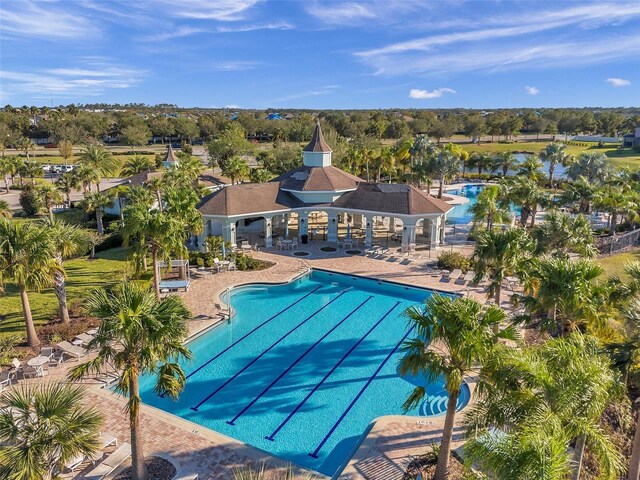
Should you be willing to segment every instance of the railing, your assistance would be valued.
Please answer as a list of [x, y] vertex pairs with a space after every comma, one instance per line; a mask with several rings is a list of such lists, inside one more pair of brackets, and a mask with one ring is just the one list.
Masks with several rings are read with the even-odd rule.
[[640, 241], [640, 228], [620, 235], [613, 236], [597, 237], [595, 240], [596, 247], [601, 254], [610, 254], [624, 249], [638, 244]]

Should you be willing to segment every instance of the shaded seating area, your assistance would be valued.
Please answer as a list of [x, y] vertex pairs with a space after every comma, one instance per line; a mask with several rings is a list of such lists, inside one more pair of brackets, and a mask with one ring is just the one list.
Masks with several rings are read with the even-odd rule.
[[160, 290], [164, 293], [181, 290], [188, 291], [191, 282], [189, 269], [188, 260], [172, 260], [169, 262], [161, 261], [157, 263], [162, 272], [162, 277], [159, 284]]
[[104, 460], [91, 471], [83, 477], [86, 479], [95, 480], [100, 480], [108, 476], [126, 460], [131, 454], [131, 445], [128, 443], [124, 443], [119, 447]]

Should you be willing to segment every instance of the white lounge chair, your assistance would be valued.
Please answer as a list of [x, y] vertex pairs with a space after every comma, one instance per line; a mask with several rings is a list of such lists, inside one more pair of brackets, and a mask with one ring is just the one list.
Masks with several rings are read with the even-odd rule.
[[375, 256], [381, 248], [380, 246], [375, 246], [375, 245], [365, 250], [365, 254], [371, 256]]
[[475, 276], [475, 272], [473, 271], [468, 271], [465, 275], [463, 279], [463, 284], [465, 284], [469, 282], [472, 282]]
[[87, 350], [82, 347], [74, 345], [67, 341], [64, 341], [57, 344], [57, 347], [63, 351], [63, 353], [71, 357], [78, 359], [82, 358], [88, 354]]
[[95, 468], [83, 477], [87, 480], [100, 480], [112, 473], [117, 468], [131, 455], [131, 445], [128, 443], [124, 443], [119, 447]]
[[80, 340], [81, 340], [84, 345], [88, 344], [88, 343], [94, 339], [94, 336], [90, 335], [86, 333], [81, 333], [74, 338]]
[[5, 389], [11, 385], [11, 375], [9, 371], [3, 370], [0, 374], [0, 392], [4, 391]]
[[215, 269], [216, 267], [217, 269], [218, 274], [223, 267], [223, 266], [220, 261], [217, 257], [213, 259]]
[[450, 280], [453, 279], [455, 284], [456, 283], [457, 283], [458, 278], [462, 275], [462, 270], [460, 269], [455, 269], [451, 271], [450, 276], [448, 282], [452, 281]]
[[75, 474], [75, 470], [84, 462], [86, 458], [84, 454], [79, 454], [74, 457], [65, 463], [65, 468]]
[[186, 471], [179, 471], [173, 479], [174, 480], [197, 480], [199, 479], [199, 475], [197, 473], [193, 473], [185, 470]]

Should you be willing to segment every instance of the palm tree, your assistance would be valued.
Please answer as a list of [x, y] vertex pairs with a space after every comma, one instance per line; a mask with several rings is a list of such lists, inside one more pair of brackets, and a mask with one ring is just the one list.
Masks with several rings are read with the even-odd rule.
[[433, 170], [439, 181], [438, 198], [442, 198], [444, 190], [445, 183], [449, 181], [459, 173], [461, 160], [457, 153], [452, 148], [448, 148], [446, 147], [441, 149], [440, 150], [433, 160]]
[[502, 152], [497, 155], [494, 161], [495, 161], [495, 166], [502, 170], [502, 176], [505, 178], [509, 170], [515, 169], [515, 167], [519, 165], [519, 161], [513, 152]]
[[531, 155], [526, 157], [526, 159], [518, 165], [518, 171], [517, 175], [525, 177], [537, 183], [541, 183], [544, 177], [542, 170], [543, 165], [541, 161], [535, 156]]
[[105, 194], [98, 192], [91, 192], [86, 195], [83, 204], [84, 208], [87, 213], [96, 213], [97, 230], [99, 235], [103, 235], [104, 233], [103, 217], [105, 209], [113, 205], [113, 198]]
[[162, 177], [156, 177], [151, 179], [145, 184], [149, 189], [153, 191], [156, 197], [156, 201], [159, 209], [161, 213], [164, 208], [162, 196], [162, 191], [165, 185], [164, 184]]
[[41, 198], [43, 203], [47, 210], [49, 218], [52, 222], [53, 218], [53, 207], [60, 204], [64, 202], [64, 200], [61, 192], [56, 185], [48, 183], [44, 183], [37, 187], [37, 193]]
[[504, 231], [494, 230], [482, 230], [477, 233], [473, 259], [475, 275], [475, 281], [480, 282], [487, 274], [490, 282], [487, 292], [489, 297], [493, 296], [496, 305], [501, 306], [502, 283], [506, 277], [517, 273], [521, 267], [522, 262], [533, 248], [533, 244], [527, 232], [519, 228], [513, 228]]
[[601, 327], [609, 309], [606, 287], [597, 281], [604, 271], [599, 265], [584, 259], [574, 261], [567, 258], [544, 258], [530, 263], [524, 275], [525, 293], [521, 300], [532, 315], [544, 315], [540, 327], [566, 335], [584, 326], [591, 327]]
[[[467, 412], [465, 419], [468, 431], [477, 437], [471, 440], [467, 452], [472, 454], [470, 460], [477, 460], [494, 471], [529, 471], [529, 475], [498, 475], [498, 478], [522, 479], [535, 478], [565, 478], [567, 467], [571, 468], [571, 480], [579, 479], [585, 445], [589, 444], [599, 463], [604, 478], [615, 478], [622, 469], [620, 454], [600, 426], [600, 419], [607, 406], [611, 404], [620, 390], [620, 386], [597, 340], [592, 337], [575, 334], [566, 338], [554, 339], [540, 345], [517, 349], [502, 347], [495, 350], [493, 356], [484, 363], [477, 386], [478, 400]], [[554, 442], [564, 442], [564, 448], [552, 448], [553, 457], [545, 454], [544, 449], [529, 452], [528, 457], [518, 453], [510, 459], [504, 457], [510, 443], [524, 444], [522, 437], [533, 439], [541, 446], [537, 440], [544, 437]], [[540, 456], [551, 459], [560, 472], [550, 476], [540, 475]], [[567, 451], [570, 441], [575, 441], [573, 459], [569, 464]], [[488, 428], [497, 429], [491, 436], [493, 441], [487, 441]]]
[[83, 254], [89, 249], [90, 243], [88, 236], [84, 231], [76, 226], [68, 224], [54, 218], [50, 218], [43, 222], [43, 228], [48, 229], [54, 245], [55, 256], [59, 267], [55, 273], [54, 287], [59, 306], [59, 317], [65, 323], [70, 321], [67, 304], [66, 285], [66, 274], [62, 260]]
[[171, 253], [177, 253], [181, 255], [185, 253], [184, 241], [187, 237], [183, 222], [174, 217], [158, 210], [149, 210], [147, 206], [138, 204], [125, 207], [125, 224], [122, 230], [124, 244], [129, 245], [132, 241], [145, 252], [150, 252], [152, 256], [154, 275], [154, 286], [157, 298], [160, 298], [160, 282], [159, 261], [161, 257], [168, 258]]
[[35, 145], [34, 144], [30, 139], [25, 137], [21, 137], [16, 143], [16, 148], [25, 152], [27, 161], [29, 163], [30, 159], [29, 153], [35, 149]]
[[484, 188], [477, 196], [476, 203], [470, 206], [468, 210], [473, 216], [475, 224], [486, 220], [486, 229], [493, 229], [494, 222], [503, 223], [508, 223], [511, 219], [512, 215], [508, 203], [501, 198], [500, 193], [500, 187], [496, 185], [492, 185]]
[[234, 156], [227, 160], [222, 167], [222, 174], [230, 178], [233, 184], [235, 184], [237, 180], [241, 179], [249, 174], [249, 167], [246, 161], [242, 159], [238, 156]]
[[588, 214], [591, 210], [591, 204], [595, 198], [597, 189], [597, 185], [589, 181], [586, 177], [580, 176], [575, 181], [564, 184], [564, 191], [560, 198], [561, 202], [566, 205], [569, 204], [578, 203], [578, 213]]
[[528, 220], [531, 218], [530, 227], [535, 226], [535, 222], [538, 210], [540, 206], [547, 203], [547, 194], [541, 189], [536, 181], [526, 176], [516, 176], [507, 184], [508, 192], [508, 196], [512, 203], [520, 208], [520, 223], [522, 227], [527, 227]]
[[91, 183], [99, 184], [100, 180], [100, 173], [88, 165], [80, 164], [70, 173], [75, 178], [78, 183], [82, 185], [84, 195], [91, 191]]
[[151, 171], [155, 165], [150, 158], [142, 155], [132, 155], [126, 162], [121, 172], [121, 176], [127, 177], [135, 175], [139, 173]]
[[[419, 375], [429, 382], [433, 382], [443, 377], [449, 398], [434, 480], [445, 480], [448, 476], [450, 449], [457, 403], [464, 377], [469, 374], [476, 364], [488, 358], [495, 347], [497, 338], [516, 339], [516, 332], [512, 325], [500, 331], [499, 326], [506, 318], [504, 311], [494, 305], [484, 309], [481, 304], [470, 298], [456, 298], [435, 294], [427, 300], [424, 309], [416, 306], [407, 308], [405, 314], [409, 319], [409, 327], [417, 333], [415, 337], [404, 342], [402, 349], [404, 354], [399, 363], [399, 371], [401, 375]], [[421, 403], [426, 394], [425, 386], [417, 386], [402, 407], [406, 412]]]
[[611, 236], [615, 236], [618, 216], [620, 214], [631, 210], [636, 206], [633, 198], [634, 192], [628, 187], [609, 184], [597, 191], [595, 197], [595, 202], [598, 208], [610, 213], [610, 221], [609, 232]]
[[9, 218], [13, 217], [10, 211], [8, 202], [4, 200], [0, 200], [0, 217]]
[[531, 232], [532, 236], [536, 242], [536, 248], [535, 253], [538, 255], [545, 254], [549, 254], [553, 256], [566, 256], [570, 252], [574, 252], [578, 253], [584, 257], [591, 258], [596, 256], [597, 252], [593, 240], [593, 232], [590, 221], [582, 215], [573, 216], [555, 209], [551, 209], [546, 214], [543, 223], [535, 228]]
[[582, 176], [586, 178], [590, 182], [599, 184], [609, 179], [616, 169], [604, 153], [595, 153], [583, 152], [578, 157], [567, 169], [567, 178], [575, 180]]
[[469, 168], [477, 168], [479, 177], [481, 176], [483, 171], [486, 170], [490, 172], [494, 170], [495, 166], [495, 162], [493, 158], [489, 155], [485, 153], [473, 152], [468, 160]]
[[51, 286], [54, 282], [55, 274], [59, 267], [55, 258], [55, 252], [51, 236], [48, 231], [32, 223], [15, 223], [8, 219], [0, 217], [0, 282], [11, 280], [18, 286], [20, 294], [25, 320], [28, 346], [35, 347], [40, 344], [34, 325], [28, 294], [29, 290], [39, 290]]
[[565, 145], [558, 142], [550, 142], [539, 154], [540, 160], [549, 162], [548, 173], [549, 171], [549, 182], [548, 184], [549, 188], [554, 188], [554, 173], [557, 165], [567, 166], [571, 162], [572, 158], [570, 155], [565, 152]]
[[0, 174], [4, 181], [6, 193], [9, 193], [8, 177], [11, 177], [12, 179], [16, 172], [16, 166], [15, 157], [11, 156], [4, 157], [0, 157]]
[[81, 183], [77, 176], [72, 172], [68, 172], [59, 176], [56, 182], [57, 187], [61, 192], [65, 194], [66, 200], [66, 205], [69, 209], [71, 205], [71, 193], [76, 190], [80, 187]]
[[87, 145], [80, 157], [79, 164], [92, 168], [96, 174], [97, 178], [95, 182], [98, 192], [101, 178], [116, 174], [120, 167], [120, 161], [115, 157], [102, 145]]
[[185, 375], [177, 361], [191, 358], [191, 353], [184, 343], [188, 331], [187, 322], [193, 316], [178, 297], [170, 296], [158, 301], [152, 290], [133, 283], [123, 283], [108, 291], [103, 289], [92, 292], [85, 303], [90, 314], [103, 320], [95, 337], [87, 347], [97, 349], [97, 357], [72, 369], [69, 376], [73, 380], [77, 380], [108, 365], [121, 372], [116, 385], [117, 392], [128, 397], [126, 410], [129, 414], [132, 450], [133, 478], [139, 480], [146, 479], [140, 420], [140, 406], [139, 379], [141, 375], [153, 375], [157, 379], [154, 390], [157, 394], [176, 398], [185, 386]]
[[54, 384], [26, 385], [7, 390], [0, 397], [0, 411], [4, 412], [0, 417], [0, 477], [9, 480], [51, 479], [64, 469], [65, 464], [81, 455], [88, 456], [99, 451], [98, 437], [103, 418], [99, 411], [85, 402], [84, 390], [83, 386], [60, 383]]

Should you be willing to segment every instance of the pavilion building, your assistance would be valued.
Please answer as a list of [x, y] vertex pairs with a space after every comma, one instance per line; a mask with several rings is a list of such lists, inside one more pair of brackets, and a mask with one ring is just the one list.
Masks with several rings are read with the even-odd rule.
[[[398, 236], [404, 249], [415, 243], [418, 228], [431, 249], [443, 243], [446, 215], [453, 207], [445, 202], [407, 184], [383, 183], [369, 183], [332, 165], [332, 151], [325, 141], [318, 121], [310, 141], [303, 151], [303, 165], [266, 183], [250, 183], [227, 186], [204, 197], [197, 207], [203, 217], [205, 228], [198, 241], [199, 245], [203, 245], [204, 235], [220, 235], [234, 246], [238, 237], [251, 233], [259, 233], [268, 248], [273, 246], [274, 229], [289, 231], [289, 224], [297, 218], [297, 235], [300, 240], [304, 240], [317, 231], [317, 227], [309, 230], [310, 219], [323, 218], [323, 238], [330, 242], [337, 242], [340, 224], [348, 223], [349, 227], [364, 232], [364, 246], [371, 246], [374, 236], [374, 226], [380, 226], [384, 220], [388, 229]], [[396, 230], [398, 220], [402, 223], [401, 232]]]

